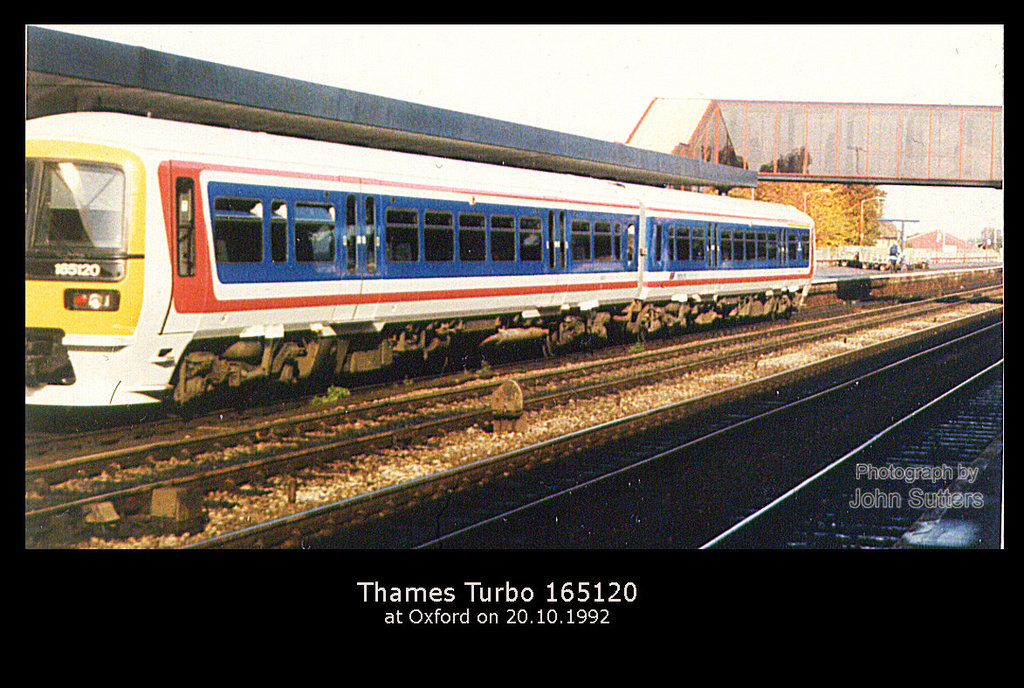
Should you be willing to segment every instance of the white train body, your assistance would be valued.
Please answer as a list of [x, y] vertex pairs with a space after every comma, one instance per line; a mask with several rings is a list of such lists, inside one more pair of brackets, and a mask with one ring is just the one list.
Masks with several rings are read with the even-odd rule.
[[[102, 406], [153, 402], [172, 393], [189, 399], [198, 389], [260, 376], [304, 377], [329, 358], [335, 372], [370, 369], [454, 331], [565, 329], [566, 318], [594, 326], [594, 313], [636, 313], [645, 305], [685, 304], [692, 314], [731, 297], [756, 297], [760, 302], [804, 291], [814, 275], [812, 220], [792, 207], [550, 173], [118, 114], [82, 112], [41, 118], [26, 122], [26, 404]], [[183, 360], [198, 353], [222, 361], [220, 373], [183, 373]]]

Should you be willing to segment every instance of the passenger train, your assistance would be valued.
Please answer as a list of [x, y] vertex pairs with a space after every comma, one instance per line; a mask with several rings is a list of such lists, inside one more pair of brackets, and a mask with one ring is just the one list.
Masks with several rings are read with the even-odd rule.
[[119, 406], [171, 400], [183, 405], [210, 392], [264, 380], [284, 382], [376, 370], [465, 341], [487, 348], [532, 339], [549, 351], [611, 332], [635, 338], [720, 317], [786, 313], [799, 306], [813, 276], [814, 227], [810, 218], [792, 207], [725, 197], [116, 113], [76, 112], [26, 121], [26, 405]]

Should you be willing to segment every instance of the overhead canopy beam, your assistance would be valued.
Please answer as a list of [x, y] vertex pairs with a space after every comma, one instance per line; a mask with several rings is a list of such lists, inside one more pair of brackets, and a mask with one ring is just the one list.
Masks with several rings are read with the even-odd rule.
[[80, 110], [107, 110], [381, 148], [661, 186], [757, 187], [757, 172], [634, 147], [347, 90], [37, 27], [27, 27], [26, 118]]

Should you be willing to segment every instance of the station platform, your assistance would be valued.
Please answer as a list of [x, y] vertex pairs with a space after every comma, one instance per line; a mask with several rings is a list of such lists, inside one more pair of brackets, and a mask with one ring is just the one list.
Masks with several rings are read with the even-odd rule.
[[994, 262], [986, 263], [965, 263], [945, 264], [926, 269], [903, 270], [892, 272], [833, 265], [818, 263], [815, 269], [814, 283], [829, 283], [844, 280], [867, 279], [887, 279], [920, 275], [937, 275], [942, 273], [957, 272], [972, 270], [990, 270], [1003, 268], [1003, 263]]

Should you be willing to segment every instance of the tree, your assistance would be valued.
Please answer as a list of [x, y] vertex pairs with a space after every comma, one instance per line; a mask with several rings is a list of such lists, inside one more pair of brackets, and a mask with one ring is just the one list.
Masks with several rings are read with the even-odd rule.
[[[873, 199], [884, 198], [884, 194], [875, 185], [851, 184], [827, 184], [804, 182], [761, 182], [753, 192], [753, 199], [790, 205], [801, 211], [805, 208], [816, 224], [817, 244], [825, 246], [861, 243], [862, 222], [861, 213], [863, 208], [863, 244], [872, 246], [882, 233], [878, 221], [881, 216], [882, 201]], [[751, 189], [733, 189], [728, 194], [740, 198], [751, 198]]]

